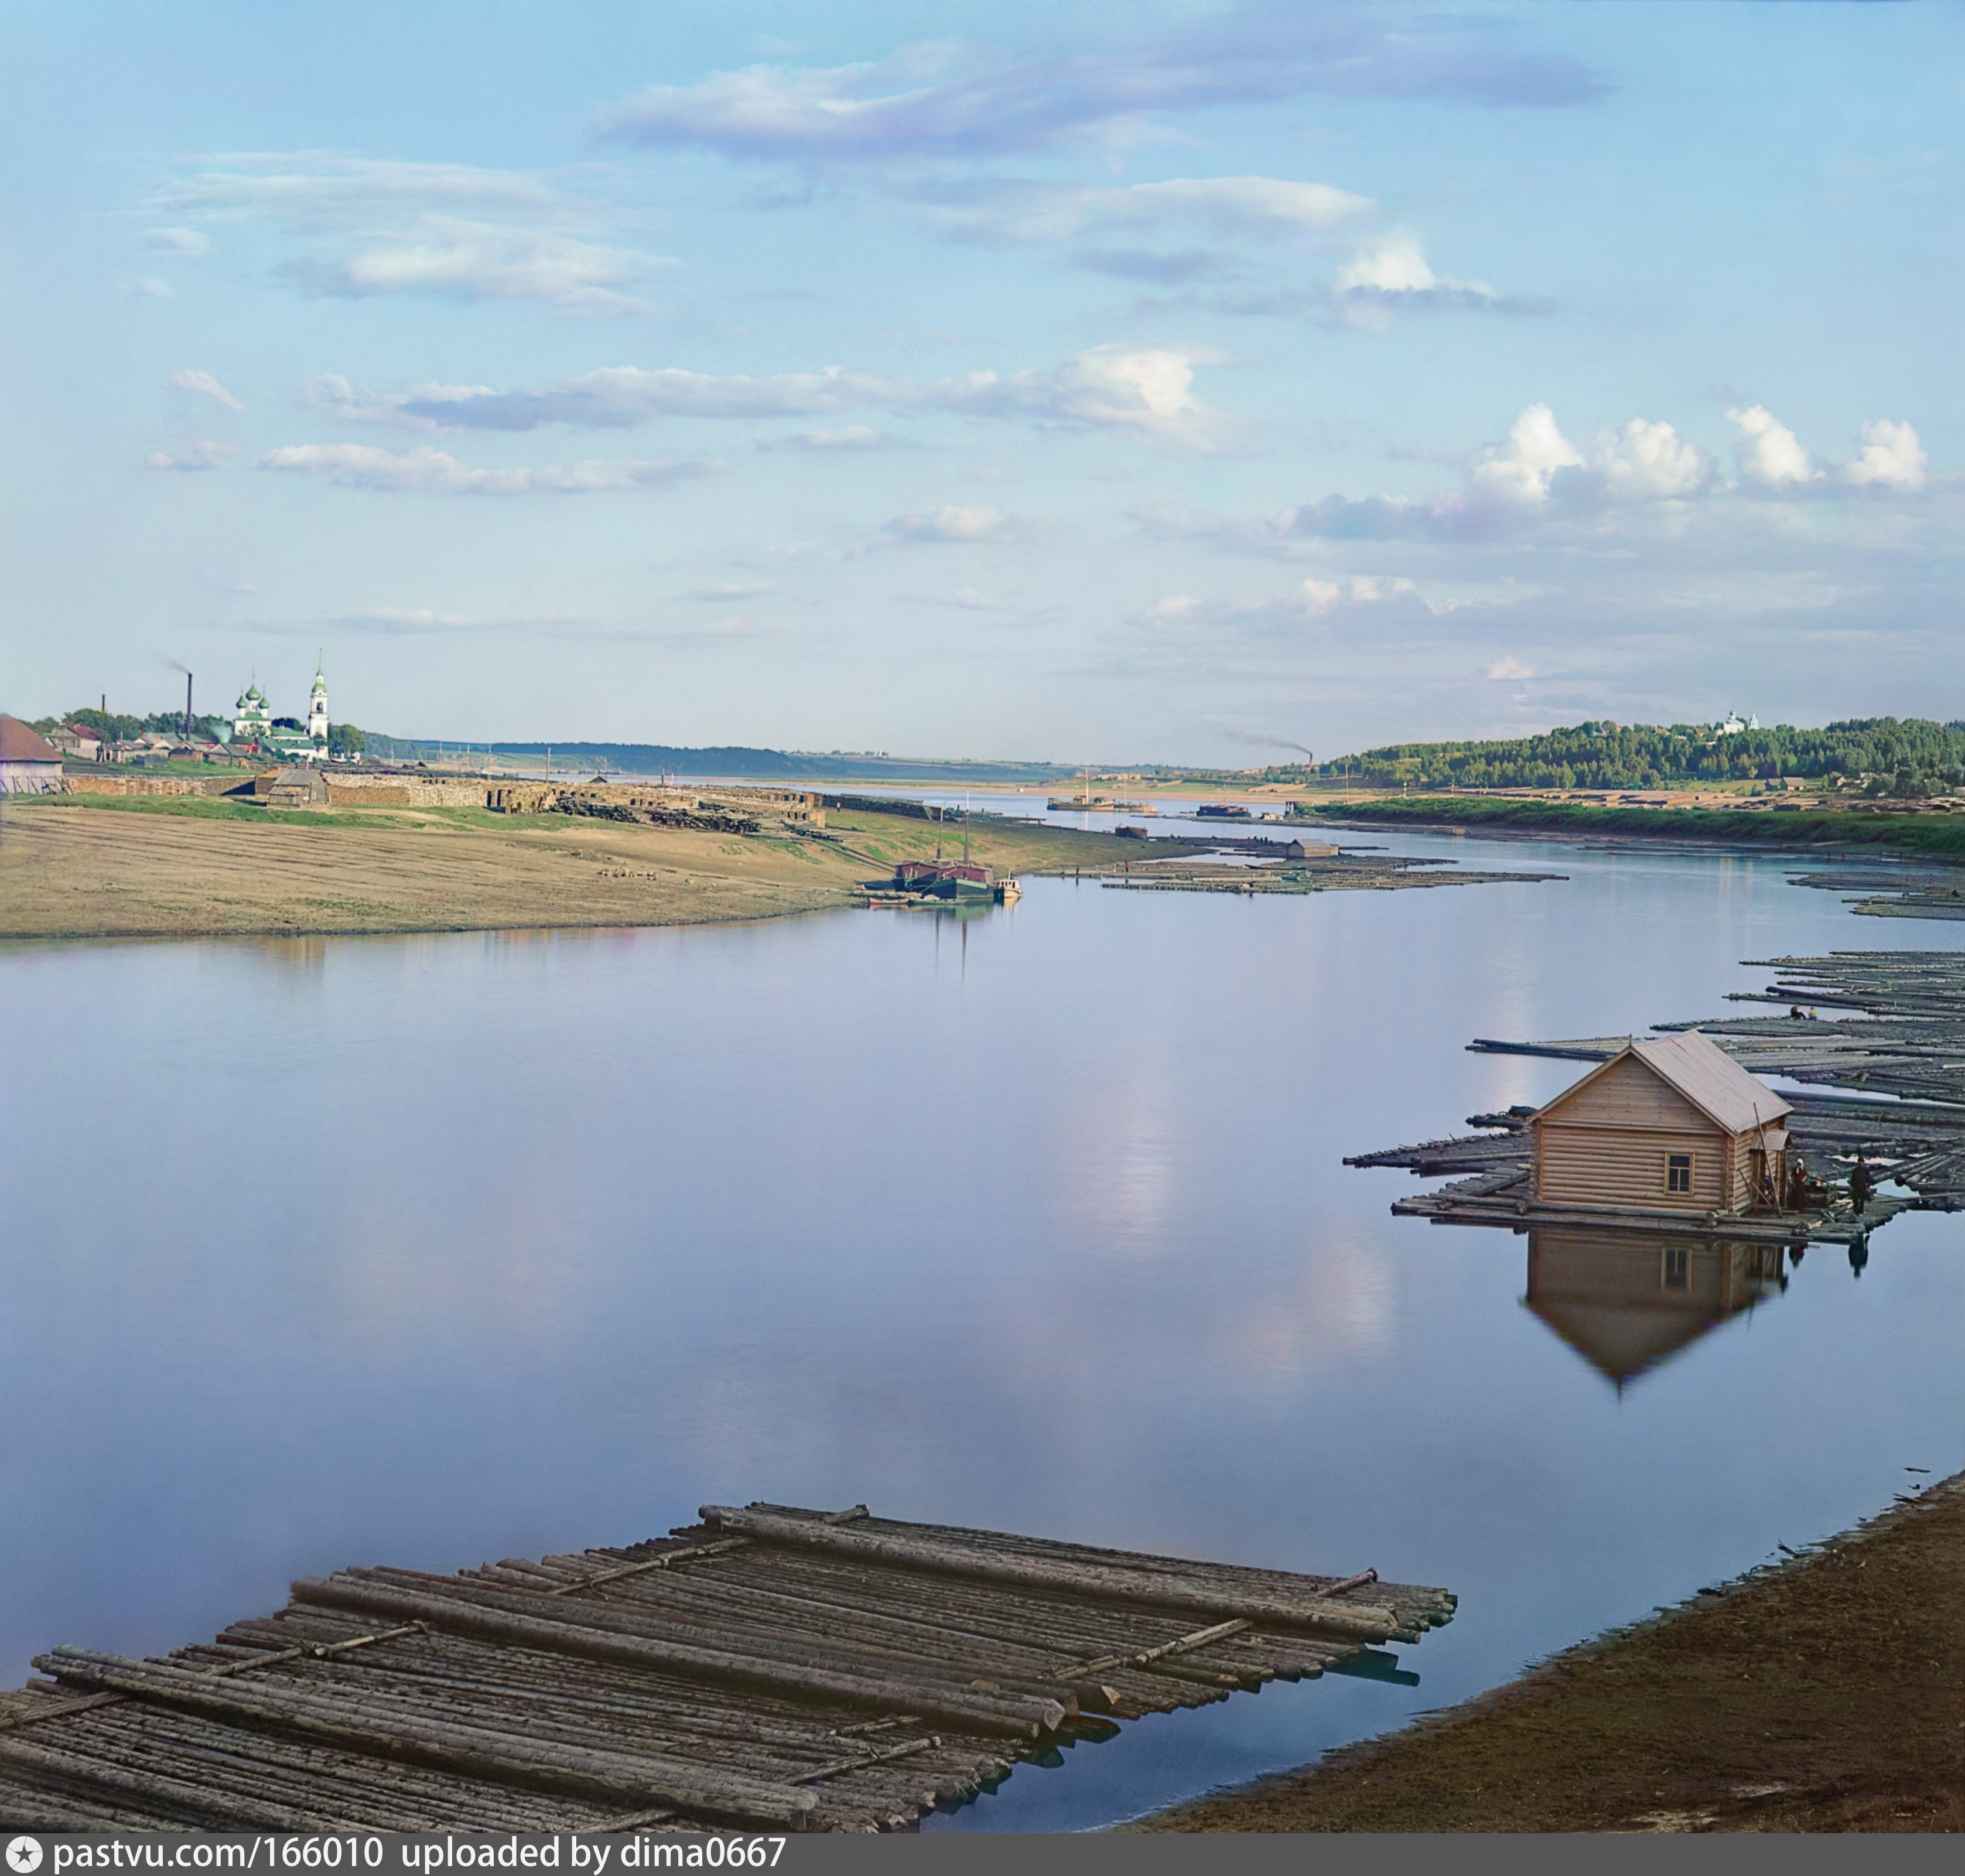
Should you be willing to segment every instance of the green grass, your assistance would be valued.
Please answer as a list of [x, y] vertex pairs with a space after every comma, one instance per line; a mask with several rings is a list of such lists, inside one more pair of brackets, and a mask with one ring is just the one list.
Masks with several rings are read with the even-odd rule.
[[1860, 846], [1941, 859], [1965, 860], [1965, 816], [1864, 813], [1807, 809], [1790, 811], [1602, 807], [1586, 804], [1435, 796], [1339, 805], [1317, 803], [1312, 815], [1336, 821], [1435, 827], [1442, 825], [1552, 832], [1587, 837], [1613, 834], [1780, 849], [1826, 846]]

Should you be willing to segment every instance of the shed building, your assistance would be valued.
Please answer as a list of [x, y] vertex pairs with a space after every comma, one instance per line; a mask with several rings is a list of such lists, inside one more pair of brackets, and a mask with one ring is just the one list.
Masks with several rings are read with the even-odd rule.
[[1786, 1189], [1788, 1103], [1695, 1028], [1629, 1044], [1539, 1111], [1531, 1121], [1533, 1197], [1542, 1203], [1590, 1208], [1736, 1214]]
[[0, 793], [57, 793], [63, 791], [62, 754], [27, 724], [11, 716], [0, 714]]

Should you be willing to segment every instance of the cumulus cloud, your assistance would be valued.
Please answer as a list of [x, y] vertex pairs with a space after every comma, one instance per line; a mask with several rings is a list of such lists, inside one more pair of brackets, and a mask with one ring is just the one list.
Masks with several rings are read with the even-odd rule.
[[1413, 579], [1401, 577], [1388, 579], [1368, 576], [1356, 576], [1347, 581], [1326, 581], [1309, 577], [1301, 583], [1303, 609], [1314, 616], [1322, 615], [1343, 606], [1374, 606], [1393, 599], [1418, 597], [1418, 588]]
[[1592, 442], [1590, 459], [1606, 492], [1614, 500], [1626, 501], [1684, 500], [1701, 493], [1712, 481], [1715, 467], [1709, 452], [1682, 439], [1671, 423], [1633, 419], [1619, 430], [1600, 431]]
[[1332, 303], [1346, 322], [1370, 330], [1384, 330], [1395, 311], [1469, 310], [1520, 313], [1545, 310], [1539, 303], [1502, 296], [1487, 283], [1436, 275], [1428, 262], [1421, 243], [1410, 235], [1395, 233], [1359, 249], [1336, 275], [1331, 291]]
[[1467, 481], [1471, 491], [1497, 498], [1507, 505], [1532, 507], [1546, 500], [1552, 478], [1559, 469], [1581, 466], [1584, 456], [1561, 433], [1549, 406], [1539, 404], [1526, 407], [1516, 418], [1506, 440], [1479, 451], [1468, 470]]
[[261, 469], [303, 474], [347, 487], [388, 492], [419, 491], [513, 496], [537, 493], [588, 494], [657, 488], [712, 472], [721, 465], [704, 462], [585, 461], [564, 465], [497, 469], [473, 468], [430, 446], [397, 452], [369, 445], [314, 444], [285, 446], [268, 453], [257, 465]]
[[210, 372], [197, 369], [185, 369], [173, 373], [167, 381], [171, 388], [208, 397], [234, 411], [243, 411], [244, 405]]
[[1872, 486], [1900, 494], [1918, 493], [1926, 487], [1928, 459], [1911, 423], [1881, 420], [1863, 425], [1860, 434], [1861, 448], [1858, 455], [1841, 468], [1841, 480], [1853, 486]]
[[[591, 239], [617, 220], [607, 204], [566, 191], [533, 174], [454, 165], [395, 163], [312, 152], [217, 158], [165, 192], [162, 204], [171, 212], [208, 223], [256, 221], [270, 224], [310, 245], [281, 264], [284, 275], [310, 291], [351, 298], [418, 292], [465, 301], [537, 300], [565, 312], [607, 313], [635, 310], [634, 288], [673, 260]], [[207, 238], [195, 228], [175, 231], [200, 242]]]
[[188, 259], [202, 258], [210, 252], [210, 238], [198, 230], [184, 227], [167, 227], [147, 230], [142, 237], [145, 245], [155, 251], [176, 257]]
[[1537, 674], [1533, 667], [1510, 655], [1503, 656], [1488, 664], [1484, 669], [1484, 677], [1491, 681], [1514, 682], [1532, 679]]
[[153, 452], [145, 458], [145, 467], [154, 470], [188, 472], [200, 472], [224, 468], [230, 458], [238, 453], [236, 447], [204, 439], [176, 455], [162, 452]]
[[1790, 489], [1822, 480], [1823, 471], [1812, 463], [1808, 453], [1793, 431], [1778, 422], [1763, 406], [1757, 405], [1727, 410], [1726, 417], [1737, 429], [1733, 451], [1742, 478], [1748, 484], [1769, 490]]
[[886, 532], [902, 542], [930, 544], [1000, 544], [1021, 539], [1026, 531], [1020, 523], [991, 507], [946, 505], [924, 513], [896, 517], [886, 524]]
[[435, 431], [468, 430], [525, 431], [553, 423], [584, 429], [631, 427], [666, 418], [765, 418], [842, 413], [867, 407], [1028, 420], [1063, 426], [1127, 430], [1204, 450], [1217, 447], [1228, 433], [1226, 421], [1192, 395], [1193, 368], [1205, 355], [1162, 348], [1111, 345], [1092, 348], [1056, 365], [1006, 373], [983, 370], [927, 384], [831, 366], [818, 372], [757, 376], [703, 374], [677, 368], [608, 367], [541, 388], [501, 392], [485, 386], [429, 385], [388, 397], [359, 392], [336, 375], [311, 380], [307, 393], [316, 406], [351, 420], [387, 423]]
[[1064, 56], [1002, 56], [944, 43], [912, 44], [880, 61], [822, 68], [758, 64], [686, 85], [654, 86], [605, 114], [603, 134], [644, 146], [704, 147], [732, 157], [804, 163], [997, 156], [1087, 139], [1137, 140], [1156, 114], [1278, 101], [1311, 92], [1454, 98], [1514, 106], [1587, 103], [1603, 93], [1603, 84], [1574, 60], [1516, 50], [1494, 27], [1421, 14], [1246, 8], [1216, 10], [1160, 32], [1143, 31], [1124, 50]]

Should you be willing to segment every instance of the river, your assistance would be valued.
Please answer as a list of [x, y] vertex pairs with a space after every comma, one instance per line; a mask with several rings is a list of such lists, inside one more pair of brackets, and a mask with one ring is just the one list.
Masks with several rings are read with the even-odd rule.
[[0, 954], [0, 1673], [17, 1685], [33, 1653], [59, 1640], [144, 1656], [280, 1605], [290, 1578], [378, 1561], [434, 1569], [656, 1535], [709, 1501], [870, 1504], [883, 1515], [1453, 1588], [1460, 1618], [1402, 1656], [1417, 1687], [1333, 1676], [1130, 1726], [928, 1826], [979, 1830], [1088, 1828], [1287, 1765], [1507, 1679], [1530, 1660], [1867, 1515], [1965, 1458], [1960, 1221], [1921, 1214], [1889, 1224], [1859, 1275], [1835, 1246], [1649, 1369], [1613, 1379], [1597, 1349], [1526, 1308], [1523, 1239], [1390, 1218], [1410, 1175], [1343, 1169], [1343, 1155], [1462, 1130], [1467, 1115], [1553, 1093], [1574, 1064], [1466, 1054], [1468, 1039], [1601, 1034], [1730, 1011], [1723, 994], [1768, 980], [1741, 959], [1841, 948], [1957, 947], [1965, 927], [1854, 918], [1833, 894], [1789, 887], [1782, 861], [1368, 834], [1391, 849], [1570, 874], [1568, 883], [1286, 897], [1147, 895], [1034, 879], [1020, 904], [970, 920], [860, 911], [732, 928], [8, 948]]

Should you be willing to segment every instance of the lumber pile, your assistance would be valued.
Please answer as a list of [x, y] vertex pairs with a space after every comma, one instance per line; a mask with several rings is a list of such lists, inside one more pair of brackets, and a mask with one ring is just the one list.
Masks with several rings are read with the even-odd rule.
[[394, 1569], [352, 1569], [297, 1583], [279, 1615], [236, 1623], [211, 1642], [146, 1662], [64, 1646], [35, 1659], [45, 1676], [0, 1707], [0, 1817], [42, 1829], [510, 1830], [883, 1830], [994, 1788], [1021, 1760], [1058, 1764], [1060, 1745], [1114, 1737], [1121, 1720], [1224, 1699], [1233, 1691], [1388, 1662], [1373, 1643], [1408, 1642], [1451, 1618], [1455, 1598], [1440, 1590], [1102, 1550], [1000, 1533], [759, 1504], [703, 1508], [701, 1524], [630, 1548], [500, 1562], [446, 1576]]

